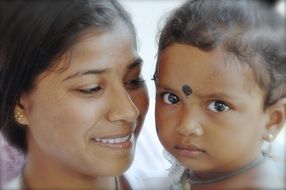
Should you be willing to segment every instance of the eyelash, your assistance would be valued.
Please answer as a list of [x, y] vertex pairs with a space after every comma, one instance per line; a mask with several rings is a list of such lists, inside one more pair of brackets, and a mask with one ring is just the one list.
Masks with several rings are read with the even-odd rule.
[[[145, 80], [141, 78], [136, 78], [138, 79], [131, 80], [124, 83], [127, 87], [129, 89], [136, 89], [141, 87], [145, 82]], [[84, 89], [79, 89], [79, 93], [80, 92], [86, 95], [93, 95], [97, 93], [101, 90], [103, 89], [99, 86], [96, 86], [96, 87]]]
[[[160, 96], [162, 100], [165, 104], [171, 105], [175, 105], [179, 103], [180, 102], [180, 98], [176, 95], [174, 93], [168, 92], [164, 92], [160, 94]], [[168, 95], [166, 94], [172, 95], [174, 99], [175, 97], [177, 100], [176, 101], [178, 102], [173, 103], [171, 102], [169, 98], [171, 97], [169, 95], [168, 100], [170, 103], [166, 102], [168, 101], [164, 99], [166, 98], [165, 95]]]
[[102, 89], [100, 86], [96, 86], [96, 87], [84, 89], [80, 89], [79, 91], [84, 94], [89, 95], [91, 95], [95, 94]]
[[142, 78], [140, 77], [132, 80], [130, 80], [126, 82], [124, 82], [124, 85], [129, 89], [136, 89], [142, 87], [145, 82], [146, 81]]
[[[212, 100], [214, 101], [210, 101], [207, 105], [207, 108], [205, 108], [212, 112], [225, 112], [229, 110], [230, 109], [232, 108], [229, 105], [223, 101], [219, 100]], [[163, 102], [166, 104], [170, 105], [174, 105], [179, 104], [180, 100], [180, 98], [176, 95], [174, 93], [168, 92], [164, 92], [160, 94], [160, 96]], [[218, 103], [220, 105], [213, 105], [216, 106], [225, 106], [222, 108], [224, 109], [220, 111], [215, 109], [217, 108], [217, 107], [213, 109], [209, 107], [214, 103], [214, 104]], [[175, 101], [177, 101], [172, 103], [172, 101], [175, 99], [170, 100], [171, 95], [174, 97], [172, 98], [176, 98]], [[165, 97], [166, 99], [165, 95], [166, 95], [168, 94], [170, 95], [166, 101]]]
[[[214, 101], [210, 101], [208, 104], [206, 109], [210, 110], [209, 111], [218, 113], [225, 112], [231, 109], [232, 108], [228, 105], [230, 104], [225, 103], [224, 101], [218, 100], [212, 100]], [[209, 107], [213, 104], [214, 104], [214, 107], [216, 103], [220, 104], [216, 106], [222, 106], [222, 105], [224, 106], [223, 110], [219, 111], [218, 109], [217, 111], [215, 107], [213, 111], [212, 108]]]

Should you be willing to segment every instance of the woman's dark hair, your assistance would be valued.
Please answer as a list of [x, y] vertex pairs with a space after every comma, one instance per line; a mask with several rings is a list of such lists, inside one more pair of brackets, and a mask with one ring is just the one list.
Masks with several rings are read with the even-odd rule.
[[37, 76], [53, 66], [57, 58], [58, 58], [70, 48], [82, 32], [87, 30], [93, 28], [100, 33], [111, 28], [119, 20], [123, 21], [130, 30], [134, 38], [134, 44], [136, 39], [135, 30], [129, 15], [121, 5], [115, 0], [61, 0], [57, 1], [45, 0], [33, 0], [29, 1], [21, 0], [2, 0], [0, 3], [0, 125], [2, 134], [10, 144], [17, 148], [25, 153], [27, 152], [26, 131], [26, 127], [21, 126], [15, 121], [14, 114], [14, 110], [22, 93], [32, 89]]
[[[174, 43], [178, 43], [190, 45], [198, 48], [204, 51], [210, 51], [220, 47], [240, 60], [241, 64], [245, 63], [249, 65], [260, 88], [264, 90], [266, 94], [264, 105], [264, 109], [286, 96], [286, 25], [285, 18], [274, 9], [276, 1], [256, 0], [189, 0], [177, 9], [169, 16], [165, 25], [160, 34], [158, 56], [168, 47]], [[156, 77], [157, 71], [154, 76]]]

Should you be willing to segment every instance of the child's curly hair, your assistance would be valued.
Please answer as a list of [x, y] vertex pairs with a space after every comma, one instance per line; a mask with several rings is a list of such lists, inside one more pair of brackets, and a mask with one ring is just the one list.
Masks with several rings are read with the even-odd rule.
[[257, 83], [265, 92], [264, 109], [274, 104], [280, 99], [286, 96], [286, 33], [285, 18], [276, 11], [274, 7], [274, 3], [270, 4], [266, 1], [252, 0], [217, 0], [213, 1], [207, 0], [188, 0], [185, 4], [174, 11], [169, 17], [166, 24], [162, 30], [159, 39], [159, 43], [158, 56], [169, 46], [174, 43], [179, 43], [191, 45], [205, 51], [210, 51], [216, 48], [222, 48], [224, 51], [233, 55], [240, 60], [242, 65], [246, 63], [251, 68]]

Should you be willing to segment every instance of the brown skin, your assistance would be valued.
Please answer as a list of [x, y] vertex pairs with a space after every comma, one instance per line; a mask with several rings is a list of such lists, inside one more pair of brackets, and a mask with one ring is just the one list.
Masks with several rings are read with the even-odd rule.
[[[243, 66], [232, 56], [228, 55], [222, 50], [218, 48], [212, 51], [208, 52], [203, 51], [191, 46], [175, 43], [166, 48], [159, 56], [158, 71], [158, 80], [156, 83], [157, 94], [156, 107], [156, 125], [159, 138], [165, 149], [171, 153], [182, 165], [195, 171], [197, 176], [203, 179], [207, 179], [222, 175], [242, 167], [257, 157], [261, 151], [261, 145], [269, 133], [276, 136], [285, 122], [285, 99], [263, 111], [263, 105], [265, 93], [258, 86], [255, 82], [251, 69], [247, 66]], [[191, 86], [193, 91], [192, 95], [187, 98], [181, 89], [184, 84]], [[258, 176], [257, 180], [248, 181], [248, 185], [254, 184], [255, 186], [263, 181]], [[243, 185], [242, 180], [234, 180], [239, 184]], [[228, 187], [219, 184], [219, 188]], [[215, 184], [211, 184], [206, 187], [210, 188]], [[250, 176], [257, 176], [257, 171], [255, 174]]]
[[[134, 39], [125, 24], [119, 23], [114, 28], [101, 34], [92, 29], [84, 33], [77, 41], [74, 46], [59, 59], [55, 69], [41, 74], [35, 82], [35, 87], [29, 92], [23, 93], [20, 100], [21, 106], [17, 106], [15, 110], [24, 113], [24, 118], [17, 122], [27, 125], [28, 135], [28, 153], [27, 162], [24, 169], [24, 178], [27, 186], [32, 189], [100, 189], [104, 188], [115, 189], [115, 178], [110, 176], [121, 175], [132, 164], [136, 140], [142, 126], [148, 107], [148, 97], [145, 83], [139, 84], [137, 80], [141, 80], [141, 64], [136, 64], [140, 58], [136, 50]], [[114, 138], [122, 137], [134, 134], [135, 140], [129, 138], [120, 143], [113, 144], [109, 143], [95, 142], [94, 138]], [[121, 176], [121, 186], [128, 188], [128, 182]], [[93, 72], [97, 69], [101, 72]]]

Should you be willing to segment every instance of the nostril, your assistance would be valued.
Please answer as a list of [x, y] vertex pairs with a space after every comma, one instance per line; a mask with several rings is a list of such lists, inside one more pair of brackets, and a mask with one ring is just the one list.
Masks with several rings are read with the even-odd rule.
[[189, 134], [189, 132], [183, 127], [178, 127], [177, 126], [176, 131], [185, 136], [188, 136]]

